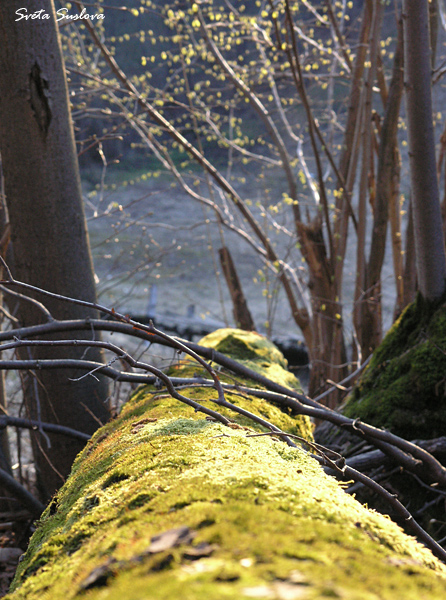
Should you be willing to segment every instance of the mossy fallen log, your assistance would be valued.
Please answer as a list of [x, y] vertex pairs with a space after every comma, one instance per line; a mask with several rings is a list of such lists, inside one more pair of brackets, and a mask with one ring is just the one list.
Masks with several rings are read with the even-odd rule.
[[[126, 404], [119, 417], [99, 430], [76, 460], [70, 477], [45, 511], [19, 568], [8, 600], [70, 600], [76, 598], [118, 600], [228, 599], [259, 598], [284, 600], [326, 598], [413, 600], [444, 598], [446, 591], [446, 568], [433, 555], [386, 518], [365, 508], [344, 492], [341, 485], [325, 473], [304, 449], [292, 448], [269, 436], [253, 437], [258, 428], [233, 414], [231, 427], [210, 421], [160, 391], [144, 387]], [[308, 431], [308, 423], [252, 397], [243, 398], [234, 392], [227, 397], [289, 431]], [[181, 393], [206, 403], [213, 394], [208, 388], [190, 387]], [[257, 360], [253, 353], [247, 358], [258, 368], [269, 368], [271, 353], [259, 351]], [[227, 331], [206, 343], [234, 348], [234, 335]], [[235, 346], [245, 343], [263, 341], [255, 334], [242, 334]], [[186, 364], [175, 367], [176, 376], [199, 370]]]

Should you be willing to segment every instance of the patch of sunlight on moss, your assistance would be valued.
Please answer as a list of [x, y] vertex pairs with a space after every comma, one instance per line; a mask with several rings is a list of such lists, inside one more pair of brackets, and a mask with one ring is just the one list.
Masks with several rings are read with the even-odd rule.
[[[200, 431], [209, 427], [210, 423], [202, 418], [198, 420], [194, 420], [183, 418], [173, 420], [163, 419], [157, 422], [156, 425], [149, 428], [150, 434], [150, 439], [157, 436], [176, 435], [192, 435], [200, 432]], [[140, 432], [143, 436], [145, 428], [143, 428]]]
[[252, 332], [239, 329], [222, 328], [211, 333], [201, 339], [199, 344], [210, 347], [239, 361], [248, 360], [262, 360], [268, 363], [275, 363], [280, 364], [284, 369], [288, 366], [282, 354], [275, 345], [264, 336], [255, 332]]

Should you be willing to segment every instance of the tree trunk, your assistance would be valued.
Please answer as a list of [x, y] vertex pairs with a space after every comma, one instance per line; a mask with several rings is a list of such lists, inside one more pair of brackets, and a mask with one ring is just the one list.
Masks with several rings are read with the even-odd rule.
[[374, 176], [373, 161], [373, 87], [375, 82], [378, 59], [380, 32], [383, 16], [383, 7], [381, 3], [375, 3], [371, 12], [370, 38], [368, 43], [369, 49], [369, 68], [365, 85], [365, 92], [362, 141], [362, 167], [359, 185], [358, 216], [358, 233], [356, 253], [356, 275], [353, 318], [354, 326], [364, 359], [374, 350], [373, 343], [379, 343], [381, 334], [381, 315], [380, 286], [369, 287], [368, 266], [366, 257], [367, 207], [370, 200], [370, 180]]
[[[310, 396], [316, 396], [327, 388], [327, 380], [340, 381], [347, 375], [347, 365], [345, 343], [343, 334], [342, 309], [340, 302], [339, 282], [335, 280], [330, 262], [327, 256], [323, 233], [323, 226], [321, 217], [317, 217], [308, 225], [301, 222], [297, 223], [299, 237], [309, 269], [309, 282], [308, 286], [311, 292], [312, 314], [311, 324], [312, 330], [312, 345], [309, 349], [311, 366], [309, 389]], [[334, 390], [330, 395], [324, 398], [323, 403], [331, 408], [335, 408], [341, 399], [338, 390]]]
[[233, 307], [233, 314], [236, 327], [248, 331], [254, 331], [256, 328], [245, 297], [231, 254], [228, 248], [225, 246], [218, 250], [223, 273], [230, 293]]
[[361, 19], [361, 29], [358, 39], [356, 56], [352, 73], [347, 122], [346, 121], [343, 148], [344, 146], [339, 165], [339, 169], [346, 187], [344, 193], [338, 194], [336, 202], [336, 209], [340, 216], [336, 221], [334, 227], [335, 234], [336, 254], [337, 258], [335, 268], [335, 279], [341, 282], [347, 245], [350, 211], [350, 206], [346, 199], [352, 197], [359, 155], [359, 145], [362, 122], [364, 96], [364, 84], [363, 77], [367, 56], [369, 36], [373, 10], [371, 2], [365, 2]]
[[435, 147], [432, 114], [431, 83], [431, 69], [428, 0], [403, 0], [404, 53], [406, 98], [411, 184], [411, 200], [413, 204], [413, 218], [417, 273], [419, 289], [424, 299], [428, 301], [435, 301], [441, 298], [445, 291], [446, 265], [435, 155]]
[[[0, 4], [0, 143], [15, 262], [14, 273], [16, 278], [56, 293], [91, 301], [95, 301], [95, 286], [83, 207], [79, 173], [69, 106], [67, 88], [53, 2], [49, 0], [31, 0], [26, 3], [28, 12], [43, 11], [41, 19], [17, 19], [16, 10], [24, 6], [20, 0]], [[71, 426], [88, 433], [97, 430], [99, 420], [103, 422], [109, 418], [106, 385], [90, 376], [77, 382], [71, 381], [78, 373], [54, 372], [47, 374], [42, 372], [35, 375], [31, 381], [32, 401], [27, 397], [28, 412], [31, 417]], [[51, 494], [61, 484], [81, 446], [78, 442], [50, 436], [51, 448], [41, 436], [34, 438], [38, 471], [45, 495]], [[81, 318], [95, 315], [94, 311], [52, 299], [41, 298], [56, 319]], [[44, 315], [29, 302], [22, 302], [19, 311], [20, 320], [24, 326], [44, 320]], [[52, 357], [79, 358], [85, 351], [74, 349], [50, 352]], [[98, 360], [99, 354], [89, 349], [88, 358]], [[44, 352], [36, 352], [33, 356], [42, 357]]]
[[403, 49], [402, 26], [399, 24], [397, 47], [395, 53], [392, 78], [389, 89], [381, 132], [378, 160], [376, 193], [373, 204], [373, 226], [371, 244], [368, 261], [364, 271], [364, 284], [361, 296], [358, 300], [358, 306], [360, 317], [356, 327], [363, 358], [368, 357], [382, 341], [381, 274], [385, 256], [388, 220], [391, 216], [395, 282], [397, 286], [398, 305], [402, 303], [402, 265], [399, 196], [399, 178], [398, 121], [403, 90]]
[[405, 307], [412, 302], [413, 302], [416, 296], [417, 289], [416, 266], [416, 261], [414, 243], [413, 209], [411, 200], [409, 201], [408, 212], [408, 217], [406, 231], [405, 258], [404, 267], [404, 294], [403, 303]]

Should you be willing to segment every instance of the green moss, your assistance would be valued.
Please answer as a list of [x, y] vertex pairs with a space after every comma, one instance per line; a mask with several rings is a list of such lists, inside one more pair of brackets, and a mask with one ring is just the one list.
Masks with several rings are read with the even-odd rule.
[[369, 423], [392, 430], [396, 434], [409, 439], [420, 438], [427, 439], [443, 435], [446, 428], [446, 309], [444, 305], [433, 311], [428, 311], [422, 301], [419, 299], [410, 305], [391, 329], [375, 353], [371, 362], [342, 410], [349, 417], [358, 417]]
[[[427, 551], [406, 536], [390, 521], [365, 509], [349, 496], [302, 450], [289, 448], [280, 442], [263, 438], [247, 438], [245, 430], [234, 430], [209, 422], [199, 427], [170, 417], [147, 425], [136, 434], [126, 433], [126, 419], [114, 422], [122, 436], [111, 446], [104, 441], [88, 454], [88, 447], [78, 458], [76, 471], [58, 494], [59, 511], [54, 515], [44, 515], [15, 581], [16, 592], [9, 598], [75, 598], [87, 594], [87, 598], [174, 598], [180, 594], [188, 598], [220, 598], [249, 597], [262, 585], [271, 597], [281, 597], [281, 587], [307, 592], [307, 598], [325, 598], [329, 590], [336, 591], [338, 597], [367, 598], [369, 589], [380, 590], [375, 598], [392, 598], [396, 589], [404, 589], [404, 598], [420, 598], [427, 589], [431, 598], [441, 597], [446, 590], [444, 570]], [[197, 533], [193, 543], [152, 555], [147, 553], [152, 536], [185, 525]], [[95, 466], [103, 455], [111, 453], [129, 477], [103, 489], [110, 476], [109, 471]], [[203, 543], [212, 548], [212, 555], [195, 559], [187, 552]], [[85, 498], [99, 497], [101, 501], [85, 510]], [[94, 467], [96, 480], [88, 484]], [[88, 580], [91, 584], [88, 592], [83, 591]]]
[[[284, 386], [297, 390], [303, 391], [297, 378], [287, 370], [287, 362], [276, 346], [266, 338], [256, 333], [235, 329], [220, 329], [206, 336], [200, 340], [200, 344], [224, 353], [238, 362]], [[284, 430], [309, 440], [313, 439], [311, 421], [306, 417], [293, 415], [289, 409], [281, 409], [254, 397], [243, 397], [238, 394], [227, 392], [226, 399], [230, 402], [239, 406], [273, 423]], [[189, 388], [186, 393], [190, 398], [202, 403], [207, 407], [218, 411], [243, 426], [252, 426], [252, 421], [245, 417], [237, 415], [233, 412], [216, 406], [212, 400], [217, 398], [217, 393], [212, 388], [204, 389]], [[172, 376], [181, 377], [201, 376], [209, 379], [209, 373], [196, 364], [185, 361], [172, 367], [167, 373]], [[239, 376], [235, 376], [227, 371], [220, 369], [219, 374], [221, 381], [232, 384], [236, 381], [251, 387], [262, 388], [259, 384]], [[175, 401], [171, 403], [173, 411], [179, 411], [179, 404]]]
[[257, 333], [236, 329], [220, 329], [204, 337], [200, 342], [201, 344], [214, 349], [234, 359], [255, 371], [285, 386], [302, 391], [300, 384], [294, 375], [287, 370], [288, 365], [286, 360], [278, 348], [265, 337]]
[[[8, 600], [70, 600], [78, 597], [90, 600], [171, 600], [178, 597], [193, 600], [248, 598], [325, 598], [410, 600], [443, 598], [446, 590], [446, 567], [388, 519], [361, 506], [302, 449], [292, 448], [270, 437], [251, 437], [258, 430], [253, 425], [228, 427], [208, 420], [176, 401], [144, 388], [136, 393], [117, 419], [100, 429], [77, 458], [72, 473], [42, 517], [19, 568]], [[259, 406], [257, 398], [240, 399], [292, 427], [296, 420], [273, 407]], [[192, 388], [181, 391], [211, 403], [212, 390]], [[156, 546], [154, 536], [160, 540], [173, 539], [178, 541]]]

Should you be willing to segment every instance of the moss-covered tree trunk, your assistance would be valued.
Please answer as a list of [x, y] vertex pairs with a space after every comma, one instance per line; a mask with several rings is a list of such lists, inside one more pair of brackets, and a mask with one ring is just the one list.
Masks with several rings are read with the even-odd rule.
[[[330, 598], [411, 600], [444, 598], [446, 591], [446, 569], [430, 552], [402, 532], [393, 522], [361, 506], [302, 449], [289, 447], [272, 437], [252, 437], [257, 432], [248, 422], [235, 419], [230, 427], [209, 420], [157, 390], [145, 388], [136, 393], [117, 419], [98, 431], [76, 461], [70, 477], [45, 512], [18, 571], [9, 600], [69, 600], [75, 598], [122, 600], [225, 599], [262, 598], [271, 599]], [[228, 398], [277, 423], [283, 429], [304, 432], [308, 424], [254, 398], [228, 394]], [[242, 347], [249, 349], [248, 358], [259, 369], [274, 369], [277, 377], [285, 373], [261, 339], [262, 347], [254, 350], [244, 332], [244, 339], [210, 338], [213, 347], [225, 344], [239, 352]], [[183, 388], [182, 393], [208, 404], [215, 393], [211, 388]], [[174, 375], [191, 374], [191, 366], [177, 368]]]

